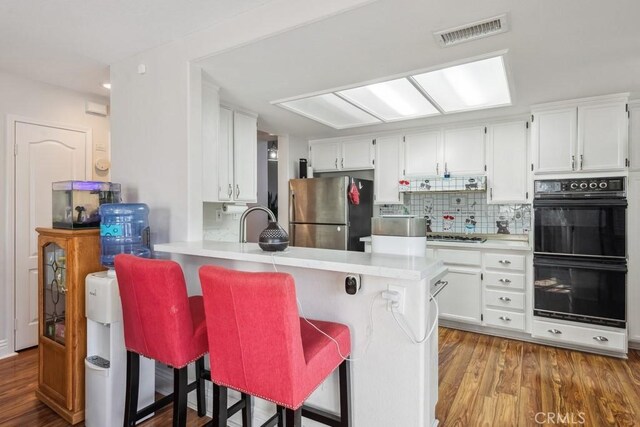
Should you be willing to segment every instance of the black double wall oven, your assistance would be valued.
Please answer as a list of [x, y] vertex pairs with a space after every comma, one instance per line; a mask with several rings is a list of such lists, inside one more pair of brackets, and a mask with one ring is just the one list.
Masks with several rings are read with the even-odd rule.
[[626, 328], [626, 275], [627, 271], [626, 246], [626, 210], [627, 206], [624, 177], [596, 178], [549, 180], [535, 180], [534, 219], [534, 316], [574, 321], [622, 328]]

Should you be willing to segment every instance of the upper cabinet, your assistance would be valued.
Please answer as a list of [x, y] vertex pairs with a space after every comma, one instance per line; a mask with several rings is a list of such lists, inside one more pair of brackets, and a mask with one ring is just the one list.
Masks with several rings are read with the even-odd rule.
[[640, 171], [640, 101], [633, 101], [629, 103], [629, 118], [630, 122], [629, 129], [629, 160], [628, 165], [630, 171], [635, 172]]
[[511, 122], [490, 124], [488, 127], [486, 152], [487, 170], [488, 203], [528, 203], [527, 183], [528, 163], [527, 159], [528, 123], [523, 120]]
[[236, 111], [224, 106], [215, 106], [215, 108], [204, 108], [207, 99], [203, 99], [203, 110], [210, 114], [214, 109], [217, 114], [215, 121], [203, 113], [203, 202], [256, 202], [257, 198], [257, 119], [254, 115], [240, 111]]
[[442, 163], [442, 131], [438, 130], [430, 131], [412, 134], [408, 134], [404, 136], [404, 153], [403, 157], [404, 165], [403, 175], [407, 178], [429, 176], [436, 176], [440, 174]]
[[399, 181], [401, 176], [402, 142], [401, 136], [386, 136], [388, 137], [377, 138], [375, 146], [375, 159], [374, 204], [398, 204], [402, 203], [401, 195], [399, 191]]
[[360, 138], [355, 139], [336, 141], [338, 140], [326, 140], [310, 141], [309, 146], [310, 163], [315, 172], [326, 172], [346, 170], [353, 170], [374, 169], [374, 157], [373, 138]]
[[486, 126], [475, 126], [471, 127], [444, 129], [443, 148], [445, 171], [453, 175], [469, 175], [484, 174], [485, 159], [484, 158], [484, 139], [486, 130]]
[[532, 110], [534, 171], [540, 173], [592, 172], [625, 170], [627, 164], [628, 128], [627, 102], [628, 94], [626, 94], [534, 106]]

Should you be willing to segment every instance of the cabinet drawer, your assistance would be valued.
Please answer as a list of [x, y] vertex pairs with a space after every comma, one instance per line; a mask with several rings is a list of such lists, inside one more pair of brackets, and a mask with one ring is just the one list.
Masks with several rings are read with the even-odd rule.
[[467, 251], [463, 250], [443, 249], [436, 249], [436, 258], [441, 259], [446, 264], [467, 265], [476, 266], [480, 266], [481, 262], [481, 251]]
[[499, 290], [489, 290], [485, 289], [484, 294], [484, 303], [488, 306], [518, 310], [524, 310], [524, 294], [515, 292], [507, 292]]
[[524, 331], [524, 327], [525, 317], [523, 313], [515, 313], [504, 310], [484, 309], [484, 321], [486, 325], [501, 327], [516, 330]]
[[533, 320], [532, 337], [541, 338], [547, 340], [573, 344], [612, 351], [623, 352], [627, 352], [627, 337], [625, 332], [617, 332], [597, 329], [596, 327], [571, 325], [545, 321]]
[[489, 253], [485, 253], [484, 258], [485, 268], [507, 270], [520, 271], [524, 271], [525, 263], [525, 255], [503, 254]]
[[487, 286], [497, 287], [503, 289], [524, 290], [525, 280], [525, 274], [520, 274], [497, 272], [484, 272], [484, 284]]

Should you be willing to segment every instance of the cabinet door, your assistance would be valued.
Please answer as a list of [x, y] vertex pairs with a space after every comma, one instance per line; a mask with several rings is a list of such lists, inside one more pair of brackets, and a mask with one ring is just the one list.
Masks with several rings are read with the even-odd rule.
[[426, 132], [406, 135], [404, 138], [404, 157], [403, 155], [404, 164], [403, 173], [405, 177], [412, 177], [435, 176], [439, 175], [442, 162], [441, 155], [442, 157], [442, 132], [438, 130]]
[[445, 170], [449, 172], [453, 175], [467, 175], [484, 174], [485, 156], [484, 142], [485, 130], [485, 126], [477, 126], [473, 127], [456, 129], [448, 129], [444, 131], [444, 154]]
[[527, 199], [527, 124], [524, 120], [515, 122], [495, 124], [488, 126], [487, 141], [487, 162], [488, 190], [489, 203], [526, 203]]
[[374, 155], [373, 144], [373, 140], [369, 138], [352, 140], [342, 142], [342, 152], [340, 164], [341, 169], [352, 170], [373, 169], [374, 167], [373, 161]]
[[627, 156], [628, 121], [625, 101], [613, 101], [612, 102], [584, 105], [578, 106], [578, 154], [576, 170], [592, 171], [611, 170], [624, 170]]
[[576, 169], [577, 117], [577, 111], [575, 107], [570, 107], [533, 113], [533, 123], [534, 163], [535, 171], [539, 173], [570, 172]]
[[477, 324], [481, 323], [481, 274], [479, 270], [469, 269], [450, 268], [443, 280], [449, 281], [447, 287], [438, 294], [438, 299], [440, 318]]
[[233, 174], [234, 178], [234, 200], [244, 202], [257, 202], [257, 118], [240, 112], [234, 112], [233, 127], [234, 131], [233, 146], [234, 159], [233, 164], [234, 170]]
[[640, 101], [629, 102], [629, 136], [628, 140], [629, 150], [629, 169], [631, 172], [640, 171]]
[[231, 110], [220, 106], [218, 141], [218, 160], [217, 164], [218, 170], [218, 199], [221, 201], [228, 201], [232, 200], [233, 192], [233, 114]]
[[[629, 340], [640, 343], [640, 310], [637, 309], [637, 302], [640, 301], [640, 240], [636, 238], [629, 239], [628, 255], [627, 292], [628, 290], [627, 301], [628, 324], [629, 330]], [[640, 174], [632, 174], [629, 178], [627, 191], [629, 204], [628, 213], [628, 236], [640, 236]]]
[[393, 136], [376, 139], [375, 152], [375, 159], [374, 204], [397, 204], [401, 203], [401, 196], [399, 192], [400, 167], [401, 151], [401, 141], [399, 136]]
[[311, 165], [315, 172], [332, 171], [338, 170], [340, 154], [340, 144], [337, 142], [319, 142], [310, 144], [310, 151]]

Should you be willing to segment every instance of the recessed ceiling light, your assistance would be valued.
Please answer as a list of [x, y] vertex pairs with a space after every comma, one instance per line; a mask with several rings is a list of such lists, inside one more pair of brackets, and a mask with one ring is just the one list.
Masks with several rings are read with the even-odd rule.
[[504, 62], [502, 56], [494, 57], [412, 76], [413, 78], [445, 112], [453, 112], [510, 105], [511, 99]]
[[110, 82], [106, 82], [101, 85], [106, 89], [110, 90], [111, 88], [111, 84]]
[[332, 93], [325, 94], [308, 97], [290, 101], [280, 102], [278, 105], [337, 129], [341, 129], [366, 125], [371, 124], [380, 123], [380, 120]]
[[420, 92], [410, 81], [405, 78], [398, 79], [336, 92], [339, 96], [343, 97], [359, 107], [386, 121], [391, 121], [402, 120], [439, 114], [439, 112]]

